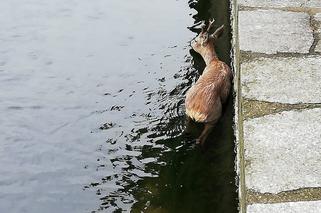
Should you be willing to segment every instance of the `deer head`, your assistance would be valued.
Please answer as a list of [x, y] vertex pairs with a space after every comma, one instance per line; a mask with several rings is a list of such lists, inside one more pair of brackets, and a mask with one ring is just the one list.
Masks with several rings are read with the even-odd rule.
[[196, 38], [192, 40], [191, 45], [193, 49], [197, 52], [201, 54], [205, 50], [209, 48], [213, 48], [214, 46], [215, 41], [221, 36], [224, 30], [224, 25], [220, 26], [219, 28], [215, 30], [215, 32], [211, 34], [210, 31], [214, 23], [214, 19], [210, 19], [207, 28], [204, 21], [203, 22], [201, 26], [201, 30], [202, 29], [200, 33]]

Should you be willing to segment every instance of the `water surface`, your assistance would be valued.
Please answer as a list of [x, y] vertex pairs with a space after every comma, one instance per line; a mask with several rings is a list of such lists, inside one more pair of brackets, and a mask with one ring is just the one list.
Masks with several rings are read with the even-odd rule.
[[[205, 67], [202, 59], [190, 49], [189, 42], [196, 34], [196, 30], [187, 29], [202, 20], [215, 17], [218, 25], [224, 23], [228, 26], [228, 3], [222, 0], [177, 1], [173, 0], [94, 0], [53, 0], [49, 1], [31, 0], [5, 0], [0, 3], [0, 127], [0, 212], [26, 213], [83, 212], [236, 212], [236, 190], [235, 183], [232, 120], [232, 100], [227, 104], [225, 113], [211, 136], [205, 152], [194, 146], [195, 140], [181, 135], [184, 128], [184, 94]], [[226, 32], [217, 47], [218, 54], [226, 63], [230, 63], [230, 34]], [[195, 138], [202, 128], [195, 126]]]

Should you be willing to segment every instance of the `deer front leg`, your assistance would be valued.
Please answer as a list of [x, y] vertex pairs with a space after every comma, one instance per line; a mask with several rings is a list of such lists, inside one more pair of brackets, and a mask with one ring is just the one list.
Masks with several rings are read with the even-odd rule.
[[211, 132], [215, 124], [216, 123], [206, 123], [204, 127], [204, 129], [199, 137], [196, 141], [196, 144], [201, 144], [199, 145], [203, 146], [208, 136]]

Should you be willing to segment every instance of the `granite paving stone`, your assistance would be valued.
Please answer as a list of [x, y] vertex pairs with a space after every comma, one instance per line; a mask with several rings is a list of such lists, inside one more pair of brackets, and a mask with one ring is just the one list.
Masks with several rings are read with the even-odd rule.
[[239, 11], [239, 31], [240, 49], [243, 51], [247, 51], [270, 54], [275, 54], [279, 52], [304, 53], [308, 53], [313, 43], [313, 32], [310, 26], [310, 17], [307, 13], [299, 12], [292, 12], [276, 10], [256, 10], [252, 11]]
[[305, 56], [303, 57], [288, 57], [259, 58], [248, 62], [243, 62], [241, 65], [241, 74], [242, 94], [245, 98], [271, 102], [287, 103], [291, 104], [300, 103], [321, 103], [321, 56]]
[[321, 187], [321, 156], [320, 152], [321, 148], [321, 108], [296, 111], [285, 111], [281, 113], [269, 115], [244, 121], [244, 138], [245, 160], [245, 174], [246, 188], [261, 193], [275, 193], [310, 187]]
[[317, 213], [321, 212], [321, 201], [308, 201], [306, 202], [290, 202], [286, 203], [268, 204], [257, 204], [249, 205], [247, 209], [247, 213]]

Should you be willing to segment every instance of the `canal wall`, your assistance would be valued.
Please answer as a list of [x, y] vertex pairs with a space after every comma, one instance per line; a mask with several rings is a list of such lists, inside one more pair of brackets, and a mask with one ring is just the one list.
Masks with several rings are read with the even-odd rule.
[[234, 83], [235, 93], [235, 129], [237, 153], [237, 162], [236, 167], [238, 176], [240, 209], [241, 213], [264, 213], [301, 212], [310, 213], [320, 212], [321, 206], [321, 0], [231, 0], [232, 8], [233, 48], [233, 65], [235, 73]]

